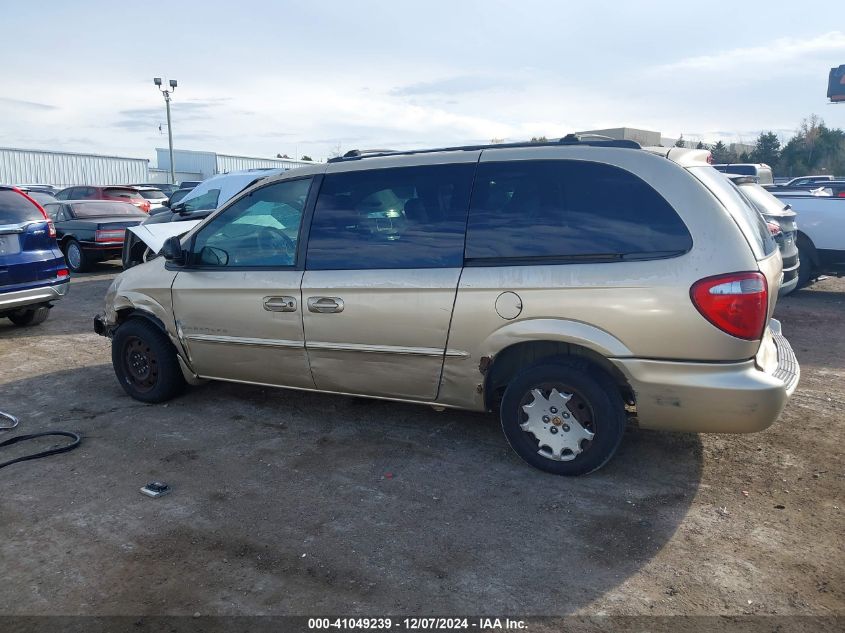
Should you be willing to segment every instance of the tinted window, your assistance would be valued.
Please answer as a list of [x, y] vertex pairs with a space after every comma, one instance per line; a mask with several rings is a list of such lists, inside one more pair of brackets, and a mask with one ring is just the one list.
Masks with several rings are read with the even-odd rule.
[[265, 267], [292, 266], [296, 260], [297, 246], [302, 215], [311, 182], [309, 178], [271, 184], [261, 188], [238, 200], [200, 229], [195, 238], [192, 249], [192, 264], [202, 266], [227, 267]]
[[306, 268], [314, 270], [458, 267], [462, 265], [467, 208], [475, 163], [356, 171], [327, 175], [320, 191], [310, 232]]
[[44, 192], [36, 191], [29, 191], [27, 195], [43, 206], [56, 200], [56, 198], [50, 194]]
[[466, 254], [468, 261], [480, 264], [503, 259], [516, 263], [521, 259], [546, 258], [550, 260], [644, 258], [674, 256], [690, 250], [692, 242], [686, 227], [670, 205], [644, 181], [627, 171], [610, 165], [582, 161], [558, 160], [554, 161], [520, 161], [480, 164], [473, 193], [467, 236]]
[[11, 224], [16, 224], [29, 221], [45, 220], [40, 209], [23, 195], [15, 191], [7, 189], [0, 189], [0, 225]]
[[77, 218], [81, 218], [124, 215], [131, 216], [148, 217], [144, 213], [139, 211], [133, 204], [117, 202], [113, 203], [104, 202], [102, 203], [93, 202], [91, 203], [81, 203], [71, 204], [73, 213]]
[[51, 219], [55, 220], [57, 219], [57, 215], [63, 205], [56, 203], [52, 203], [43, 205], [42, 205], [44, 209], [47, 214]]
[[143, 199], [141, 195], [137, 190], [121, 188], [106, 188], [104, 191], [104, 195], [111, 198], [139, 199]]
[[54, 196], [59, 200], [66, 200], [70, 199], [70, 195], [73, 191], [73, 188], [67, 188], [60, 191]]
[[166, 199], [167, 196], [160, 190], [153, 189], [149, 190], [143, 190], [139, 191], [140, 195], [144, 198], [149, 200], [153, 200]]
[[210, 189], [210, 190], [194, 198], [185, 201], [183, 204], [185, 211], [190, 212], [200, 210], [216, 209], [220, 193], [220, 189]]

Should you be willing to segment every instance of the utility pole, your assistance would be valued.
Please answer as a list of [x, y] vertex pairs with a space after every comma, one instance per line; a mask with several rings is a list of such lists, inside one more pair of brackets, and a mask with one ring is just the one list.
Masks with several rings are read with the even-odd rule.
[[177, 80], [169, 80], [170, 90], [162, 88], [162, 78], [154, 78], [154, 83], [163, 94], [166, 104], [167, 121], [169, 148], [170, 172], [171, 184], [176, 184], [174, 159], [173, 152], [173, 143], [170, 106], [170, 99], [171, 93], [175, 91], [177, 84]]

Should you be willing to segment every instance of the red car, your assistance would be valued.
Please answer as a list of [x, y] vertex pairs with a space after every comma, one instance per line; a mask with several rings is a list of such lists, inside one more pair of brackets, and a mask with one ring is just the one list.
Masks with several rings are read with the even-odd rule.
[[145, 213], [149, 213], [150, 209], [150, 202], [143, 197], [140, 192], [133, 188], [124, 186], [86, 186], [75, 186], [66, 188], [58, 192], [55, 196], [57, 200], [107, 200], [131, 203]]

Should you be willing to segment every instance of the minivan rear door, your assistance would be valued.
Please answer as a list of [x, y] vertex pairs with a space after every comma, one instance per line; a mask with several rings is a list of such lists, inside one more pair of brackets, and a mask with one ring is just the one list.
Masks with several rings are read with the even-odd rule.
[[310, 234], [302, 290], [306, 346], [312, 374], [319, 390], [405, 399], [430, 401], [436, 399], [445, 354], [453, 306], [462, 268], [465, 230], [472, 181], [479, 152], [467, 152], [447, 158], [436, 154], [420, 154], [399, 167], [387, 167], [392, 159], [375, 158], [329, 164], [316, 204]]

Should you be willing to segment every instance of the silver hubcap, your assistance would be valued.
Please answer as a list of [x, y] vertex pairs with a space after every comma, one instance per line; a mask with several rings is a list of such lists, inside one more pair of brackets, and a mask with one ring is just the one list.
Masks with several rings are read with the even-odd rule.
[[558, 461], [572, 461], [582, 452], [582, 442], [592, 440], [594, 433], [583, 427], [577, 420], [568, 406], [572, 393], [561, 393], [556, 389], [552, 389], [547, 398], [540, 389], [535, 388], [531, 392], [533, 401], [521, 407], [527, 416], [527, 420], [520, 424], [522, 430], [533, 435], [539, 442], [539, 455]]
[[68, 248], [67, 252], [67, 256], [68, 262], [72, 268], [76, 269], [79, 268], [81, 260], [81, 254], [77, 245], [71, 244]]

